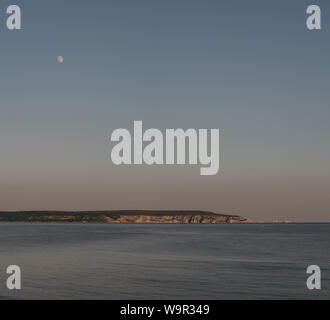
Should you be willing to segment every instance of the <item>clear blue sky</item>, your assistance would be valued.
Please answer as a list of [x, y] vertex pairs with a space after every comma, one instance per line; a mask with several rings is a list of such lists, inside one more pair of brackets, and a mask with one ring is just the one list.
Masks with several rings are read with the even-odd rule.
[[[7, 0], [0, 3], [0, 58], [1, 64], [0, 87], [0, 210], [51, 209], [198, 209], [240, 214], [255, 219], [269, 220], [283, 218], [310, 221], [330, 220], [330, 58], [330, 1], [213, 0], [131, 0], [113, 1], [105, 0], [83, 1]], [[109, 137], [116, 128], [132, 128], [133, 120], [143, 120], [145, 128], [221, 128], [221, 172], [215, 177], [200, 177], [198, 168], [191, 166], [116, 166], [111, 163]], [[10, 4], [19, 4], [22, 10], [22, 31], [8, 31], [5, 25], [5, 9]], [[320, 4], [322, 11], [322, 31], [308, 31], [306, 27], [306, 7], [311, 4]], [[56, 60], [60, 54], [65, 58], [61, 65]]]

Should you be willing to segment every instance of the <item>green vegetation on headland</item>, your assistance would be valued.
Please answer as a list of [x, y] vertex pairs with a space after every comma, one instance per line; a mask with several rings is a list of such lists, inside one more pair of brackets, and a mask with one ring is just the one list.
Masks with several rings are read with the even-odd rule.
[[14, 212], [4, 211], [0, 211], [0, 222], [66, 222], [89, 223], [245, 223], [252, 222], [248, 219], [237, 215], [227, 215], [204, 211], [172, 211], [126, 210], [122, 210], [118, 211], [20, 211]]

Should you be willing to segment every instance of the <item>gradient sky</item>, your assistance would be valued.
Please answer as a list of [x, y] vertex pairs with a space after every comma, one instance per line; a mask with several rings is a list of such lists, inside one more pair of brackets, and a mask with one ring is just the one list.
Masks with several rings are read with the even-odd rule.
[[[0, 144], [1, 150], [0, 173], [0, 210], [35, 210], [48, 209], [71, 210], [116, 209], [198, 209], [247, 216], [253, 219], [270, 220], [287, 218], [299, 221], [330, 221], [330, 5], [329, 1], [245, 0], [222, 1], [218, 0], [117, 0], [70, 1], [64, 0], [1, 0], [0, 31]], [[215, 176], [200, 176], [197, 166], [114, 166], [110, 159], [110, 136], [112, 131], [120, 127], [132, 129], [133, 120], [143, 120], [144, 128], [221, 128], [221, 172]], [[311, 4], [320, 4], [322, 11], [322, 31], [309, 31], [306, 27], [306, 7]], [[22, 10], [22, 31], [8, 31], [5, 24], [7, 5], [18, 4]], [[61, 65], [56, 60], [60, 54], [65, 58]]]

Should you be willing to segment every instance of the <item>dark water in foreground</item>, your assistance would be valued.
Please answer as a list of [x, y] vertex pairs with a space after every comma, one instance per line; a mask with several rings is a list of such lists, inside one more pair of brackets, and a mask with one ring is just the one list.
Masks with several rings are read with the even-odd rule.
[[[330, 224], [254, 225], [115, 225], [93, 224], [18, 224], [1, 223], [0, 228], [0, 298], [57, 299], [302, 299], [330, 299]], [[11, 264], [18, 264], [22, 270], [22, 290], [13, 292], [6, 289], [6, 267]], [[322, 290], [308, 290], [306, 286], [306, 267], [312, 264], [319, 265], [322, 271]]]

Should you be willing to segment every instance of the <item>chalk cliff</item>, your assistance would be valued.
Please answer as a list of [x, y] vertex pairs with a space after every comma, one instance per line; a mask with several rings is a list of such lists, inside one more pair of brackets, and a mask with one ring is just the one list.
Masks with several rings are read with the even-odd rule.
[[198, 211], [148, 211], [132, 210], [130, 211], [80, 211], [76, 212], [60, 211], [31, 211], [9, 212], [0, 212], [0, 222], [74, 222], [87, 223], [91, 222], [98, 223], [162, 223], [193, 224], [202, 223], [206, 224], [227, 223], [248, 223], [252, 220], [236, 215], [231, 215], [217, 214], [212, 212]]

